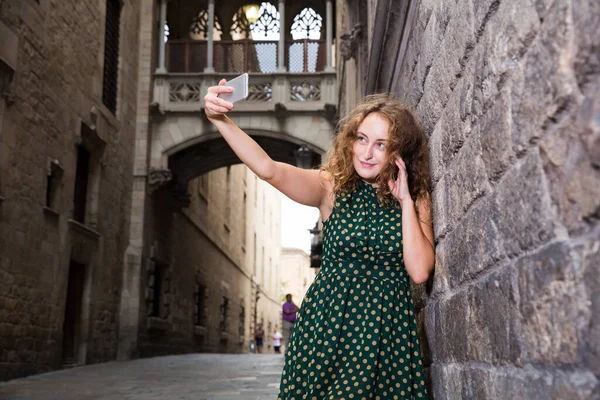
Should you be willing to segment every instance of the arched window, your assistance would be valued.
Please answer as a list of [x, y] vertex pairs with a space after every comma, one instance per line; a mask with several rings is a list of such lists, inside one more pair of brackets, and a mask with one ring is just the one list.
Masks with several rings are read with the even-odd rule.
[[275, 6], [267, 2], [262, 2], [259, 12], [259, 17], [256, 22], [252, 25], [251, 29], [254, 40], [278, 40], [280, 31], [280, 15]]
[[[189, 35], [191, 39], [196, 40], [208, 40], [208, 10], [202, 10], [192, 21], [189, 31]], [[217, 41], [221, 39], [222, 29], [220, 22], [215, 14], [214, 26], [213, 31], [213, 40]]]
[[233, 17], [233, 21], [230, 33], [233, 40], [247, 39], [260, 40], [278, 40], [280, 29], [280, 15], [275, 6], [267, 2], [263, 2], [260, 6], [258, 13], [258, 19], [252, 23], [249, 22], [244, 11], [244, 7], [240, 7]]
[[311, 8], [305, 8], [295, 17], [291, 27], [291, 33], [294, 40], [306, 39], [319, 40], [321, 37], [322, 17]]
[[105, 36], [104, 63], [103, 80], [103, 104], [114, 114], [116, 113], [117, 99], [118, 69], [119, 47], [121, 4], [118, 0], [107, 0], [106, 5]]
[[305, 8], [294, 18], [290, 32], [294, 40], [303, 42], [292, 43], [287, 50], [287, 63], [289, 72], [314, 72], [323, 70], [325, 59], [325, 45], [317, 41], [321, 39], [322, 22], [322, 18], [313, 8]]
[[233, 15], [232, 24], [230, 31], [230, 33], [232, 40], [236, 40], [249, 39], [251, 38], [250, 24], [247, 19], [244, 11], [242, 7], [240, 7], [237, 12]]

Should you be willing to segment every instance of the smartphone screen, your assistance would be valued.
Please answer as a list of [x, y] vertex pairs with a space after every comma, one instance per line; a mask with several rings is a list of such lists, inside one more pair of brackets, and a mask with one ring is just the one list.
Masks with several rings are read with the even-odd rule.
[[229, 93], [222, 93], [218, 95], [218, 97], [230, 102], [234, 103], [238, 101], [243, 100], [248, 96], [248, 74], [244, 73], [226, 82], [225, 86], [229, 86], [233, 88], [233, 92]]

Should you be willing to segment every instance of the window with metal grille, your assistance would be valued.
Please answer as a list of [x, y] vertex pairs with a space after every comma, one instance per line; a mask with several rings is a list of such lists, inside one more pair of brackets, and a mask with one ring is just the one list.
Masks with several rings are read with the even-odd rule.
[[240, 307], [239, 321], [238, 332], [240, 337], [244, 336], [245, 332], [245, 321], [246, 317], [245, 306], [243, 302], [243, 298]]
[[227, 332], [227, 328], [229, 305], [229, 299], [225, 296], [223, 296], [221, 305], [220, 310], [220, 331], [223, 332]]
[[164, 272], [164, 267], [156, 263], [154, 271], [154, 276], [153, 293], [150, 316], [155, 317], [162, 317], [161, 306], [163, 288]]
[[90, 164], [90, 152], [84, 147], [80, 145], [77, 148], [77, 158], [75, 182], [74, 195], [74, 200], [73, 219], [81, 223], [85, 223], [86, 211]]
[[64, 170], [60, 164], [57, 159], [52, 159], [48, 168], [46, 176], [46, 207], [53, 209], [57, 209], [58, 197], [58, 190], [60, 186], [62, 179]]
[[197, 284], [196, 297], [196, 318], [195, 325], [204, 326], [205, 320], [205, 310], [206, 288], [204, 285]]
[[119, 32], [121, 8], [121, 0], [107, 0], [106, 15], [105, 40], [104, 61], [103, 88], [103, 103], [111, 112], [116, 113], [117, 96], [118, 74], [119, 42]]

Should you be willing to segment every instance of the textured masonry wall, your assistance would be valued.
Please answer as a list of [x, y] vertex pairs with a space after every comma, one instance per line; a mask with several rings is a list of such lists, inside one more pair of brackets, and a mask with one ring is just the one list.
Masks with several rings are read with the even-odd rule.
[[[105, 1], [6, 1], [0, 1], [0, 22], [18, 37], [18, 63], [14, 76], [15, 103], [5, 106], [0, 134], [0, 195], [6, 199], [0, 203], [0, 380], [56, 369], [60, 366], [62, 354], [62, 335], [69, 264], [72, 252], [86, 253], [92, 262], [88, 269], [90, 281], [89, 306], [84, 312], [87, 321], [86, 362], [91, 363], [115, 359], [123, 255], [127, 241], [127, 230], [131, 200], [133, 132], [135, 118], [137, 74], [138, 1], [126, 1], [121, 16], [119, 98], [117, 121], [102, 106], [102, 84], [105, 13]], [[76, 139], [81, 121], [91, 124], [91, 107], [99, 109], [98, 132], [106, 142], [102, 165], [96, 230], [101, 236], [89, 242], [89, 248], [74, 248], [72, 226], [68, 221], [72, 214], [74, 180], [76, 161]], [[44, 211], [48, 158], [57, 159], [65, 169], [54, 212]]]
[[428, 342], [424, 345], [436, 400], [465, 398], [522, 399], [540, 398], [589, 399], [600, 395], [600, 279], [600, 227], [598, 223], [600, 208], [600, 33], [600, 5], [597, 1], [469, 0], [420, 1], [405, 60], [409, 75], [404, 83], [407, 102], [416, 109], [431, 140], [434, 214], [437, 257], [433, 288], [426, 304], [424, 316]]

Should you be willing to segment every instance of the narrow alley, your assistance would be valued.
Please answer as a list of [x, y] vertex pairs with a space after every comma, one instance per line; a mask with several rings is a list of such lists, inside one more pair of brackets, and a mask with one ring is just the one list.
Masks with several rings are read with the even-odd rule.
[[111, 399], [148, 400], [166, 399], [175, 400], [274, 400], [277, 396], [283, 361], [283, 355], [227, 354], [190, 354], [183, 355], [141, 359], [123, 362], [111, 362], [67, 369], [3, 383], [0, 383], [0, 400], [107, 400]]

